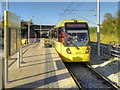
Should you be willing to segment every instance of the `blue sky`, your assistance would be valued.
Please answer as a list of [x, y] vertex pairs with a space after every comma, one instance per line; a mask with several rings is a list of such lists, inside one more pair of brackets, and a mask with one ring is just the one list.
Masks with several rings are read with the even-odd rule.
[[[72, 2], [10, 2], [9, 5], [9, 11], [10, 11], [18, 15], [18, 17], [19, 15], [22, 21], [22, 19], [24, 20], [28, 20], [30, 16], [34, 16], [33, 21], [34, 24], [56, 24], [61, 16], [61, 15], [64, 11]], [[95, 16], [93, 16], [97, 13], [94, 11], [95, 12], [91, 11], [77, 11], [79, 12], [74, 11], [74, 12], [69, 14], [69, 15], [66, 16], [66, 19], [84, 19], [84, 18], [86, 19], [95, 23], [97, 23], [97, 17]], [[105, 13], [109, 12], [110, 14], [111, 12], [114, 17], [118, 9], [118, 3], [116, 2], [102, 2], [100, 7], [101, 11], [100, 18], [101, 16], [101, 22], [102, 22], [104, 17], [103, 17]], [[97, 8], [96, 2], [75, 2], [77, 3], [73, 3], [69, 9], [72, 10], [70, 9], [81, 10], [96, 10]], [[2, 11], [5, 10], [5, 4], [3, 1], [2, 6]], [[94, 26], [94, 24], [90, 23], [89, 24], [90, 26]], [[61, 18], [64, 19], [65, 19], [65, 17]], [[81, 18], [82, 16], [83, 18]], [[73, 14], [74, 13], [76, 14]]]

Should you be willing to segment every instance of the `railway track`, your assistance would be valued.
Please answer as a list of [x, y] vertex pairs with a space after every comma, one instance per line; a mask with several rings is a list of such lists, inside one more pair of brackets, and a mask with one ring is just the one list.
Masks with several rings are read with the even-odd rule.
[[85, 63], [65, 63], [65, 64], [73, 78], [80, 89], [89, 89], [87, 90], [95, 88], [93, 89], [101, 89], [99, 88], [106, 89], [115, 90], [119, 90], [120, 88], [112, 83], [111, 81], [100, 74], [93, 69], [89, 64]]

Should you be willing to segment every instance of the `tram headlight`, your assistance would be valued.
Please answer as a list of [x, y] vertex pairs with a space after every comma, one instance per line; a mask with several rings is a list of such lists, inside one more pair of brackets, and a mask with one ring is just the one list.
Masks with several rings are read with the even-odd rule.
[[86, 53], [89, 53], [90, 52], [90, 48], [88, 47], [87, 46]]
[[71, 52], [69, 48], [67, 48], [66, 51], [68, 54], [71, 54]]

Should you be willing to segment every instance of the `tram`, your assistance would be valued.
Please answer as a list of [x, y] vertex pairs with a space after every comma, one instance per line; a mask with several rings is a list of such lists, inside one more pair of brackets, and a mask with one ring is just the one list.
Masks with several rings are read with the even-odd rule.
[[53, 28], [55, 29], [50, 30], [49, 33], [50, 42], [54, 47], [64, 62], [89, 62], [90, 60], [90, 54], [91, 50], [90, 43], [89, 28], [87, 22], [84, 20], [64, 20], [62, 21]]

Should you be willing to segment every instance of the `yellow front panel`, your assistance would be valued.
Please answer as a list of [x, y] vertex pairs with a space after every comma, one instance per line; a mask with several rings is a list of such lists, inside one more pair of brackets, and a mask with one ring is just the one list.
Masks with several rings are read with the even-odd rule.
[[[75, 47], [64, 47], [64, 45], [63, 44], [59, 42], [55, 42], [55, 48], [59, 54], [63, 61], [68, 62], [86, 62], [90, 61], [90, 50], [87, 54], [86, 51], [86, 49], [91, 47], [89, 46], [79, 46], [79, 49], [78, 49]], [[69, 48], [71, 52], [71, 54], [68, 54], [66, 51], [67, 48]]]

